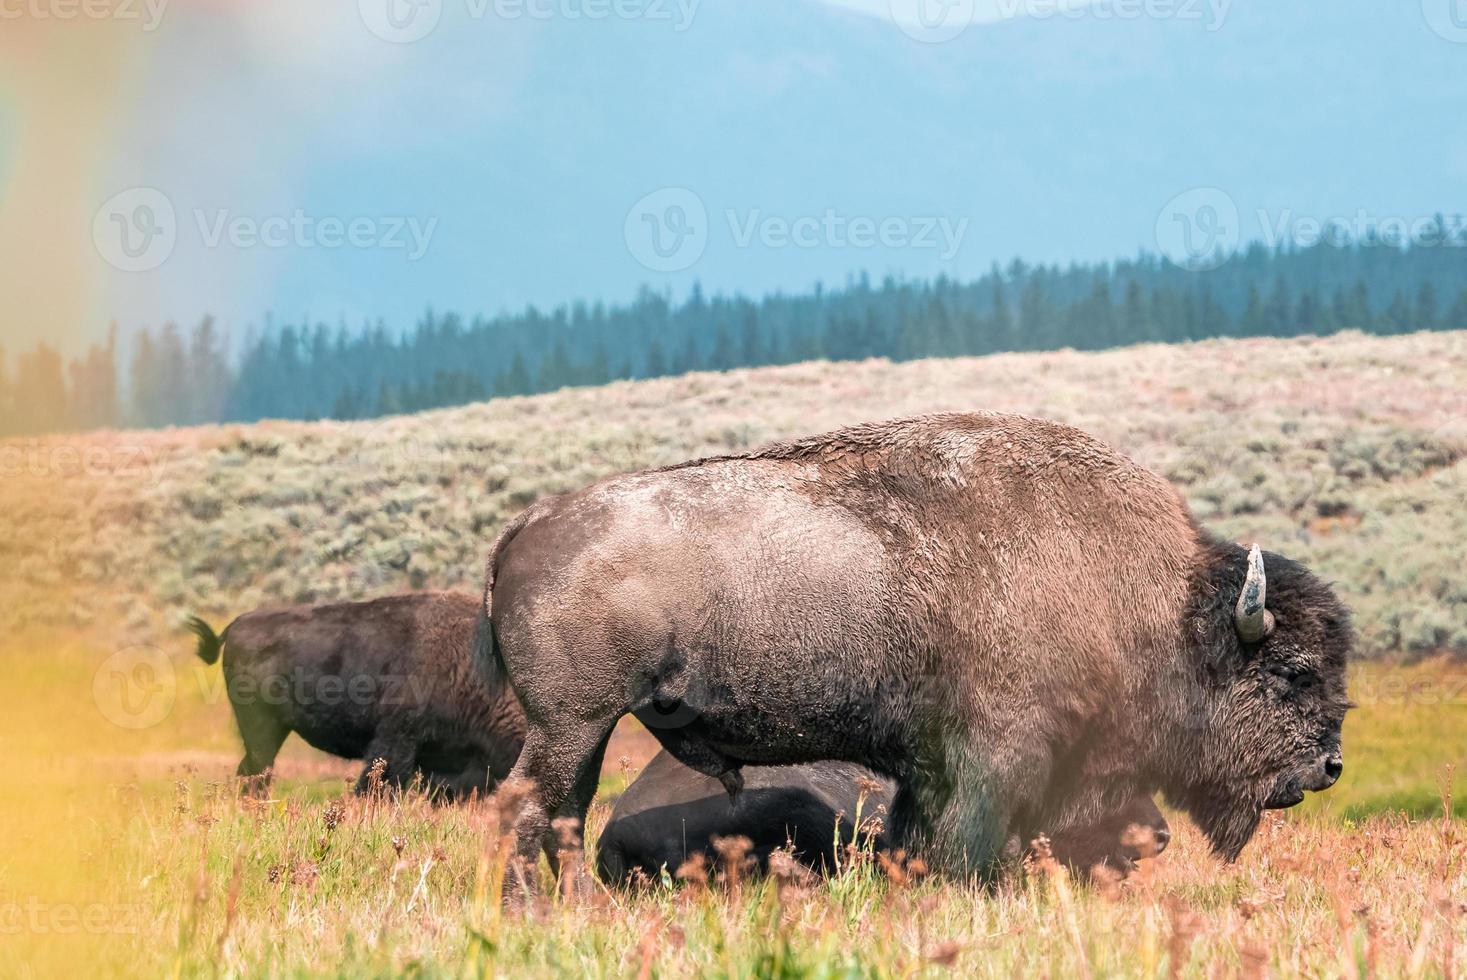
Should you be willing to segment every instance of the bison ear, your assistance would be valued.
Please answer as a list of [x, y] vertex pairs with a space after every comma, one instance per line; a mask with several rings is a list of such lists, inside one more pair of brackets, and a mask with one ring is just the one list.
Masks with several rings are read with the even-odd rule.
[[1255, 543], [1249, 553], [1247, 575], [1234, 614], [1234, 625], [1239, 637], [1246, 643], [1256, 643], [1267, 637], [1274, 629], [1275, 621], [1273, 615], [1266, 609], [1267, 583], [1263, 556], [1259, 546]]

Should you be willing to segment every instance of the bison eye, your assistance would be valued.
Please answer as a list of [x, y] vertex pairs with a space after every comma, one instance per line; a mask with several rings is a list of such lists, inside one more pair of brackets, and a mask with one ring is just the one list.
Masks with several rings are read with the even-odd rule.
[[1317, 680], [1317, 675], [1311, 671], [1286, 665], [1281, 665], [1269, 668], [1269, 673], [1288, 683], [1293, 690], [1306, 690], [1312, 687]]

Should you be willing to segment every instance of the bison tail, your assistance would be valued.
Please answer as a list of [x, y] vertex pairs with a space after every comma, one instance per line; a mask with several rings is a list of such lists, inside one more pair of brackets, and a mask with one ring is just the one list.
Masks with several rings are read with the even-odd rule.
[[476, 622], [473, 644], [473, 661], [482, 679], [492, 692], [503, 690], [508, 684], [508, 676], [487, 605], [482, 605]]
[[206, 665], [212, 665], [218, 661], [222, 647], [222, 640], [204, 620], [196, 616], [190, 616], [186, 622], [187, 628], [198, 638], [197, 655]]
[[485, 566], [485, 582], [473, 642], [472, 659], [481, 677], [492, 692], [499, 692], [509, 687], [508, 674], [492, 621], [492, 601], [499, 554], [505, 545], [530, 521], [534, 507], [525, 510], [502, 529], [491, 548]]

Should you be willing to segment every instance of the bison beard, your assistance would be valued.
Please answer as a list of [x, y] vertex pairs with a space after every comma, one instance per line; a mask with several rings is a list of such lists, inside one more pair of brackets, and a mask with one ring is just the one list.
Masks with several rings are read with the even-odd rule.
[[618, 477], [533, 505], [503, 531], [489, 555], [476, 661], [492, 683], [507, 673], [527, 713], [527, 740], [513, 775], [535, 783], [516, 827], [517, 854], [529, 869], [556, 816], [584, 819], [612, 726], [623, 713], [636, 713], [676, 759], [736, 791], [741, 766], [840, 760], [862, 764], [897, 782], [890, 823], [897, 844], [920, 848], [937, 868], [959, 876], [991, 872], [1007, 839], [1082, 825], [1158, 789], [1190, 811], [1223, 856], [1235, 857], [1255, 828], [1262, 805], [1286, 787], [1321, 788], [1337, 774], [1349, 621], [1334, 595], [1305, 569], [1277, 556], [1253, 556], [1202, 531], [1167, 482], [1071, 427], [1014, 416], [953, 414], [866, 425], [761, 450]]

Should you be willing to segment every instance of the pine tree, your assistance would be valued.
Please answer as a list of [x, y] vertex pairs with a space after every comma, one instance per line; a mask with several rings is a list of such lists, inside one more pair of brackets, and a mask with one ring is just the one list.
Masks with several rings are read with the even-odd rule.
[[1405, 333], [1413, 330], [1413, 312], [1410, 304], [1402, 291], [1397, 290], [1384, 316], [1384, 323], [1388, 333]]
[[1053, 320], [1051, 311], [1038, 275], [1031, 275], [1021, 289], [1018, 328], [1023, 350], [1042, 350], [1051, 349]]
[[1368, 332], [1374, 328], [1376, 323], [1371, 304], [1368, 287], [1363, 277], [1359, 277], [1346, 298], [1341, 316], [1338, 317], [1342, 328], [1349, 329], [1356, 329]]
[[[222, 348], [222, 342], [212, 316], [205, 316], [195, 329], [191, 338], [187, 358], [187, 404], [184, 411], [187, 423], [219, 421], [222, 395], [229, 383], [229, 374]], [[323, 350], [318, 356], [321, 363], [315, 370], [318, 375], [316, 382], [320, 383], [319, 373], [324, 372], [329, 361], [329, 353]]]
[[710, 353], [707, 366], [708, 370], [723, 371], [730, 370], [737, 366], [733, 343], [725, 324], [720, 321], [716, 327], [713, 347]]
[[823, 343], [827, 355], [831, 360], [840, 361], [856, 360], [860, 358], [861, 343], [859, 322], [853, 318], [837, 315], [830, 318], [826, 327]]
[[1446, 329], [1459, 330], [1467, 330], [1467, 287], [1464, 287], [1458, 294], [1455, 302], [1442, 321], [1441, 326]]
[[675, 358], [673, 364], [673, 373], [678, 375], [695, 372], [701, 369], [701, 360], [692, 331], [685, 335], [683, 347]]
[[665, 354], [659, 340], [654, 338], [648, 347], [646, 374], [649, 378], [661, 377], [668, 374], [668, 366]]
[[404, 410], [401, 396], [397, 387], [383, 379], [379, 385], [376, 410], [374, 414], [378, 417], [401, 414]]
[[510, 361], [510, 365], [506, 373], [496, 380], [495, 389], [506, 396], [517, 396], [531, 394], [532, 382], [522, 350], [516, 347]]
[[1263, 311], [1263, 333], [1275, 336], [1290, 336], [1296, 332], [1291, 321], [1293, 311], [1288, 288], [1283, 275], [1275, 277], [1274, 285]]
[[18, 431], [23, 434], [65, 431], [73, 427], [73, 421], [68, 400], [63, 371], [63, 361], [58, 351], [45, 343], [39, 343], [33, 351], [21, 354], [18, 360], [13, 392], [13, 423]]
[[1435, 289], [1431, 281], [1427, 280], [1421, 283], [1418, 291], [1414, 316], [1414, 328], [1420, 330], [1432, 330], [1437, 328], [1439, 324], [1438, 318], [1439, 314], [1437, 298]]
[[135, 336], [129, 375], [129, 388], [132, 407], [129, 416], [132, 424], [142, 427], [150, 427], [162, 424], [161, 414], [157, 401], [159, 385], [157, 360], [151, 332], [144, 328]]
[[1249, 337], [1265, 335], [1268, 331], [1267, 316], [1261, 294], [1256, 284], [1250, 284], [1248, 292], [1247, 304], [1240, 319], [1240, 335]]
[[1293, 321], [1298, 333], [1303, 334], [1313, 334], [1317, 335], [1326, 332], [1321, 329], [1323, 317], [1323, 308], [1315, 291], [1310, 290], [1301, 294], [1293, 316]]
[[118, 424], [117, 387], [117, 369], [115, 361], [115, 326], [109, 330], [107, 345], [90, 344], [84, 357], [72, 360], [68, 366], [69, 384], [69, 414], [72, 425], [83, 430], [112, 427]]
[[757, 312], [751, 306], [745, 313], [742, 325], [740, 348], [741, 363], [746, 366], [754, 366], [766, 363], [767, 355], [761, 335]]
[[1020, 342], [1017, 326], [1008, 305], [1002, 277], [996, 269], [992, 274], [994, 281], [989, 333], [993, 341], [995, 350], [1019, 350]]
[[1232, 332], [1227, 312], [1214, 298], [1209, 284], [1204, 283], [1199, 291], [1197, 303], [1198, 311], [1198, 339], [1222, 337]]
[[364, 417], [366, 406], [358, 388], [354, 385], [347, 385], [339, 394], [330, 414], [331, 418], [341, 420], [354, 420]]
[[545, 392], [558, 390], [574, 383], [573, 370], [566, 345], [562, 337], [556, 337], [547, 356], [541, 362], [533, 390], [539, 392]]
[[609, 355], [604, 342], [599, 340], [593, 346], [592, 354], [584, 373], [584, 383], [591, 386], [606, 384], [611, 380], [611, 372]]
[[1153, 338], [1142, 287], [1134, 278], [1127, 283], [1121, 318], [1121, 343], [1128, 345], [1147, 342]]

